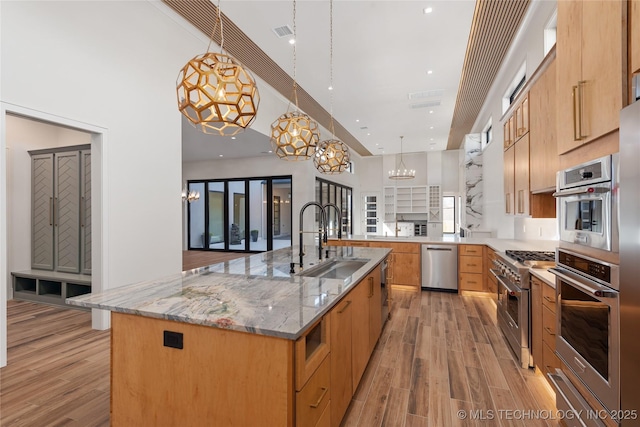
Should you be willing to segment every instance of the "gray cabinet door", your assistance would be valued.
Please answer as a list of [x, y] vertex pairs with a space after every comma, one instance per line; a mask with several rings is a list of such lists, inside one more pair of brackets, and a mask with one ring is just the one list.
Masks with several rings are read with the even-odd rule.
[[56, 271], [75, 273], [80, 273], [80, 151], [55, 153], [54, 179], [55, 185], [54, 202], [55, 212], [54, 221], [55, 231], [54, 248]]
[[80, 151], [81, 163], [81, 250], [81, 272], [84, 274], [91, 274], [91, 189], [91, 151]]
[[53, 171], [54, 163], [54, 158], [53, 154], [42, 154], [32, 156], [32, 268], [37, 269], [54, 270], [54, 228], [53, 224], [54, 220], [54, 175]]

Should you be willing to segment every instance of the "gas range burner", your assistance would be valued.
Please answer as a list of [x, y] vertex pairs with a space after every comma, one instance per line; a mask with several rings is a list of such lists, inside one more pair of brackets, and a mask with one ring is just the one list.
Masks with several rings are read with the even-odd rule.
[[526, 261], [549, 261], [553, 262], [555, 259], [555, 252], [539, 251], [524, 251], [510, 250], [506, 250], [506, 255], [511, 258], [519, 262], [523, 263]]

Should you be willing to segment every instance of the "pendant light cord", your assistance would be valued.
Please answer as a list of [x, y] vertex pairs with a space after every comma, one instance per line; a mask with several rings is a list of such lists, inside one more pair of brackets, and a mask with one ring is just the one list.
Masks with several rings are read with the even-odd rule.
[[216, 19], [211, 35], [207, 49], [207, 52], [209, 52], [211, 47], [212, 42], [213, 42], [218, 25], [220, 25], [220, 53], [223, 53], [224, 38], [223, 33], [223, 22], [221, 18], [220, 4], [220, 0], [219, 0], [216, 7], [217, 13]]
[[297, 37], [296, 14], [296, 0], [293, 0], [293, 35], [294, 39], [293, 50], [293, 89], [294, 101], [297, 112], [298, 110], [298, 102], [297, 89], [296, 72], [297, 52], [296, 48], [297, 42]]
[[330, 130], [333, 138], [335, 139], [335, 134], [333, 112], [333, 0], [330, 0], [329, 5], [330, 3], [330, 87]]

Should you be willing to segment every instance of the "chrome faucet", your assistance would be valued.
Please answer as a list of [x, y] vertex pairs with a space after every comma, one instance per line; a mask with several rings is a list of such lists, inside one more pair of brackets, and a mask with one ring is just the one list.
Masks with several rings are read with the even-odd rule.
[[[302, 207], [300, 211], [299, 226], [299, 238], [300, 250], [299, 254], [300, 258], [300, 262], [299, 264], [302, 269], [303, 265], [303, 260], [305, 253], [304, 254], [303, 237], [304, 230], [303, 225], [303, 215], [305, 210], [310, 206], [315, 206], [320, 208], [321, 220], [320, 224], [320, 228], [318, 232], [319, 242], [319, 247], [318, 251], [320, 261], [322, 258], [322, 245], [323, 239], [326, 239], [326, 233], [323, 238], [323, 230], [325, 230], [327, 226], [325, 211], [323, 207], [320, 203], [313, 201], [307, 203]], [[293, 264], [291, 268], [293, 271]]]
[[333, 203], [328, 203], [323, 206], [323, 210], [325, 211], [326, 224], [325, 225], [325, 243], [327, 242], [328, 230], [329, 232], [328, 225], [329, 220], [328, 209], [329, 207], [333, 207], [336, 211], [338, 219], [338, 226], [337, 230], [338, 234], [338, 239], [341, 239], [342, 217], [341, 211], [337, 205]]

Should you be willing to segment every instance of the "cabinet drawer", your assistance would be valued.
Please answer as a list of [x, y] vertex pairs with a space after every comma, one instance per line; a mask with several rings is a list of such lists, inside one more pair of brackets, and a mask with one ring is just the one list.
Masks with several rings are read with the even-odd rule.
[[542, 287], [542, 295], [543, 305], [545, 306], [555, 314], [556, 312], [556, 290], [550, 286], [545, 283]]
[[296, 376], [295, 380], [296, 390], [300, 391], [318, 368], [330, 351], [330, 316], [326, 315], [306, 332], [304, 336], [300, 337], [295, 344], [295, 370]]
[[481, 257], [469, 256], [463, 256], [465, 255], [459, 257], [459, 271], [466, 273], [483, 273], [483, 265]]
[[544, 342], [542, 346], [543, 348], [543, 371], [546, 373], [554, 372], [556, 368], [560, 368], [560, 362], [557, 356], [556, 357], [555, 351]]
[[330, 366], [329, 357], [325, 357], [324, 361], [320, 365], [302, 389], [302, 390], [296, 393], [296, 426], [315, 427], [318, 422], [321, 418], [330, 400]]
[[542, 312], [543, 336], [543, 341], [553, 350], [555, 350], [556, 326], [556, 315], [550, 309], [543, 305]]
[[493, 293], [497, 293], [498, 286], [497, 281], [497, 280], [494, 275], [490, 273], [489, 272], [487, 276], [488, 280], [487, 281], [488, 291]]
[[469, 273], [459, 272], [459, 290], [483, 291], [483, 285], [482, 274]]
[[483, 246], [479, 245], [459, 245], [459, 254], [461, 255], [478, 256], [482, 256], [483, 252]]

